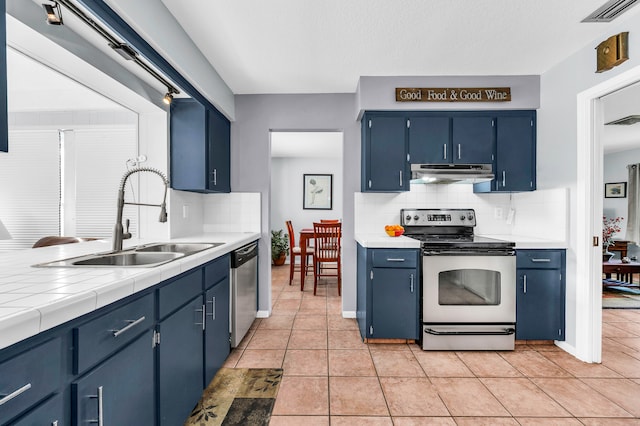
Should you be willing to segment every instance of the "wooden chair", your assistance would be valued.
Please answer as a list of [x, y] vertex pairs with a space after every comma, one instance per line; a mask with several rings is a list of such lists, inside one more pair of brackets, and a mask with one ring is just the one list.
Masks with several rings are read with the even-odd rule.
[[98, 238], [82, 238], [76, 237], [54, 236], [46, 236], [38, 240], [31, 248], [36, 248], [56, 245], [76, 243], [87, 241], [92, 241]]
[[321, 223], [340, 223], [340, 220], [338, 219], [333, 220], [335, 219], [333, 219], [329, 220], [325, 219], [321, 219], [320, 222]]
[[[316, 295], [318, 278], [323, 277], [337, 277], [338, 295], [341, 295], [341, 222], [329, 223], [320, 223], [314, 222], [314, 291], [314, 295]], [[335, 263], [335, 267], [327, 267], [325, 263]]]
[[[304, 275], [306, 275], [308, 271], [309, 265], [309, 258], [313, 258], [314, 253], [313, 248], [309, 247], [306, 248], [306, 259], [300, 259], [300, 266], [296, 265], [295, 257], [302, 257], [301, 248], [295, 245], [295, 235], [291, 221], [286, 221], [287, 230], [289, 237], [290, 263], [290, 276], [289, 285], [293, 284], [292, 283], [295, 271], [303, 267], [303, 260], [304, 262]], [[305, 290], [304, 289], [304, 283], [301, 279], [301, 291]]]

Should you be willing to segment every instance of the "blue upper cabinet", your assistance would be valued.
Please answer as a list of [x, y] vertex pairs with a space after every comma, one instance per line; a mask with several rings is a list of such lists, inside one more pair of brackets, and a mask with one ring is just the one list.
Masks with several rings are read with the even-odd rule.
[[170, 137], [171, 187], [178, 190], [201, 192], [230, 192], [230, 122], [217, 111], [205, 108], [202, 104], [192, 99], [174, 99], [171, 104], [170, 113]]
[[532, 191], [536, 189], [536, 111], [512, 111], [502, 113], [496, 116], [496, 153], [494, 165], [494, 172], [496, 176], [495, 181], [474, 185], [474, 192], [515, 192]]
[[451, 118], [447, 116], [426, 117], [422, 116], [410, 117], [409, 134], [409, 150], [411, 163], [416, 164], [430, 164], [447, 163], [451, 162], [452, 157], [451, 144]]
[[450, 162], [458, 164], [489, 164], [493, 162], [494, 121], [491, 116], [470, 116], [470, 117], [454, 115], [452, 121], [452, 159]]
[[361, 188], [362, 192], [371, 191], [390, 192], [409, 191], [410, 171], [408, 157], [408, 148], [407, 135], [408, 125], [407, 118], [402, 115], [381, 113], [383, 114], [365, 114], [362, 123], [362, 173]]
[[3, 72], [5, 77], [0, 79], [0, 151], [8, 152], [8, 120], [7, 97], [7, 85], [6, 72], [7, 68], [6, 49], [6, 0], [0, 0], [0, 69]]

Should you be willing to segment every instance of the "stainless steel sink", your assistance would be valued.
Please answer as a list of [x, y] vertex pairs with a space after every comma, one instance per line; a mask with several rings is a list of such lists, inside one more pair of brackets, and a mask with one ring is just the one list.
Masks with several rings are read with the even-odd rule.
[[136, 247], [135, 251], [140, 253], [147, 252], [167, 252], [182, 253], [186, 255], [196, 253], [203, 250], [223, 245], [225, 243], [154, 243], [154, 244]]
[[155, 266], [175, 259], [180, 257], [184, 257], [184, 253], [174, 253], [170, 252], [156, 253], [143, 253], [132, 251], [134, 252], [123, 252], [101, 255], [94, 255], [84, 259], [70, 261], [73, 266]]
[[155, 267], [174, 260], [188, 256], [207, 249], [217, 247], [225, 243], [215, 242], [217, 243], [154, 243], [137, 246], [129, 248], [123, 251], [98, 253], [34, 265], [37, 267]]

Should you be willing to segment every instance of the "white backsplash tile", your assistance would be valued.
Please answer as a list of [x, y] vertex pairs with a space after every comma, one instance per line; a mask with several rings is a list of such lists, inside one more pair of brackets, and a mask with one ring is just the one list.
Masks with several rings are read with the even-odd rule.
[[[409, 192], [397, 193], [356, 193], [354, 201], [355, 233], [374, 233], [382, 231], [385, 224], [400, 223], [400, 210], [404, 208], [471, 208], [475, 210], [477, 221], [475, 233], [486, 235], [507, 235], [514, 234], [559, 240], [565, 237], [567, 230], [567, 216], [568, 190], [563, 188], [520, 193], [504, 193], [474, 194], [472, 185], [459, 184], [447, 185], [434, 185], [412, 184]], [[512, 208], [516, 211], [513, 224], [507, 224], [508, 213]], [[496, 218], [496, 209], [502, 209], [502, 218]]]

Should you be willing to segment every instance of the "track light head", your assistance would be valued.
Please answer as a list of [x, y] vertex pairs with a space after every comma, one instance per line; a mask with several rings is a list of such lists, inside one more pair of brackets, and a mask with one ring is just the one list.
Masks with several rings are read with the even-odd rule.
[[63, 25], [63, 23], [60, 5], [56, 2], [53, 2], [53, 4], [41, 4], [45, 10], [47, 17], [46, 22], [51, 25]]
[[163, 102], [168, 105], [171, 104], [172, 100], [173, 100], [173, 96], [171, 90], [169, 90], [165, 95], [163, 98]]

